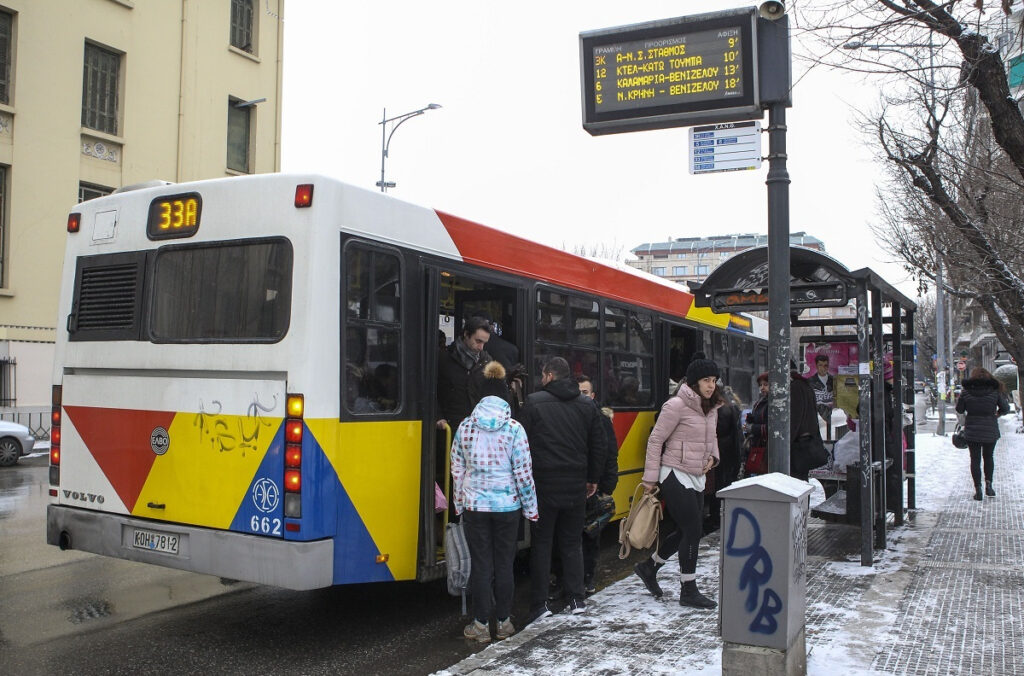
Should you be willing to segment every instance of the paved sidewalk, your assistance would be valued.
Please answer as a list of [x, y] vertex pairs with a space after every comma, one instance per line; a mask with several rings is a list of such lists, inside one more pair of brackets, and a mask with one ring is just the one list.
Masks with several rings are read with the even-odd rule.
[[[808, 529], [806, 640], [809, 674], [967, 674], [990, 675], [1024, 674], [1024, 435], [1015, 434], [1017, 420], [1009, 415], [1001, 420], [1003, 439], [996, 448], [995, 498], [974, 502], [967, 451], [953, 448], [947, 437], [934, 437], [931, 422], [917, 437], [917, 509], [909, 514], [904, 526], [889, 530], [889, 548], [875, 551], [875, 566], [860, 567], [860, 535], [858, 527], [824, 523], [812, 517]], [[557, 615], [534, 623], [506, 641], [493, 644], [440, 674], [716, 674], [721, 672], [721, 646], [717, 614], [678, 606], [678, 568], [673, 559], [658, 575], [666, 597], [661, 603], [649, 595], [635, 575], [613, 584], [591, 597], [586, 615]], [[710, 596], [718, 587], [719, 540], [717, 534], [704, 538], [698, 568], [698, 584]], [[823, 497], [818, 490], [811, 504]]]

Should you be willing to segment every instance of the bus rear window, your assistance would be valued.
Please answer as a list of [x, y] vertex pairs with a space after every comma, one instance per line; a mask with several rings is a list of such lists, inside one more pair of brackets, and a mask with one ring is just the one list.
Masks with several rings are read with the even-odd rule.
[[289, 326], [293, 256], [291, 245], [285, 238], [265, 240], [239, 240], [213, 244], [164, 247], [156, 254], [149, 327], [151, 340], [161, 342], [276, 342], [284, 336]]

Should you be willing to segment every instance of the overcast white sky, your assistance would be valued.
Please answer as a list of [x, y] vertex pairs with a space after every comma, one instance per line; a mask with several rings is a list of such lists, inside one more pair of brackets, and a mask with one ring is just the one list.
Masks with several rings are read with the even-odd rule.
[[[730, 0], [545, 2], [526, 0], [511, 5], [467, 0], [358, 2], [291, 0], [286, 4], [282, 165], [285, 171], [317, 171], [372, 190], [380, 174], [382, 111], [387, 107], [389, 117], [437, 103], [444, 107], [405, 123], [392, 138], [386, 178], [397, 183], [393, 196], [448, 212], [554, 246], [602, 243], [621, 245], [626, 252], [639, 244], [681, 237], [766, 231], [766, 161], [760, 170], [692, 176], [688, 173], [686, 128], [592, 137], [582, 129], [578, 34], [583, 31], [752, 5]], [[804, 230], [824, 241], [828, 252], [852, 269], [872, 267], [912, 298], [915, 286], [888, 257], [867, 227], [876, 215], [874, 185], [879, 170], [852, 123], [851, 105], [869, 105], [877, 95], [854, 75], [819, 70], [802, 79], [803, 67], [794, 65], [794, 106], [787, 112], [792, 232]]]

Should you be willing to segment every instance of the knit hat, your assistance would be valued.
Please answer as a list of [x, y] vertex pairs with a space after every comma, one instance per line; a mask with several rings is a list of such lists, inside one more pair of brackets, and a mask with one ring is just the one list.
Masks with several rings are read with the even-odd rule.
[[686, 370], [686, 380], [687, 384], [694, 386], [703, 378], [712, 376], [716, 378], [720, 377], [720, 371], [718, 366], [714, 361], [707, 359], [703, 352], [695, 352], [691, 361]]
[[495, 396], [505, 399], [508, 395], [508, 388], [505, 379], [506, 373], [504, 368], [499, 361], [491, 361], [484, 367], [483, 374], [483, 380], [479, 389], [481, 396]]

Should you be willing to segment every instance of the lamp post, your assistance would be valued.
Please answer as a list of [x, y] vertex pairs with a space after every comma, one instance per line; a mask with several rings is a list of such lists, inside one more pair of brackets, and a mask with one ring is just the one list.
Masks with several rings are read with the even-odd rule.
[[427, 111], [442, 108], [441, 104], [431, 103], [426, 107], [390, 118], [387, 117], [386, 108], [383, 111], [382, 120], [378, 123], [382, 128], [381, 174], [380, 180], [376, 184], [381, 190], [381, 192], [386, 192], [387, 188], [392, 188], [396, 186], [395, 182], [389, 182], [385, 180], [385, 164], [391, 139], [395, 131], [401, 124], [410, 119], [424, 114]]
[[[945, 436], [945, 416], [946, 394], [949, 390], [949, 378], [946, 373], [947, 363], [946, 342], [946, 317], [943, 272], [941, 253], [936, 246], [936, 300], [935, 304], [936, 324], [937, 372], [941, 374], [942, 384], [938, 406], [938, 420], [935, 435]], [[849, 50], [866, 49], [870, 51], [888, 51], [898, 53], [912, 60], [923, 70], [924, 66], [916, 57], [902, 50], [909, 48], [928, 48], [929, 60], [927, 68], [929, 75], [928, 84], [930, 113], [935, 116], [935, 84], [934, 45], [929, 34], [929, 43], [885, 44], [869, 44], [858, 41], [851, 41], [844, 44], [843, 48]]]

